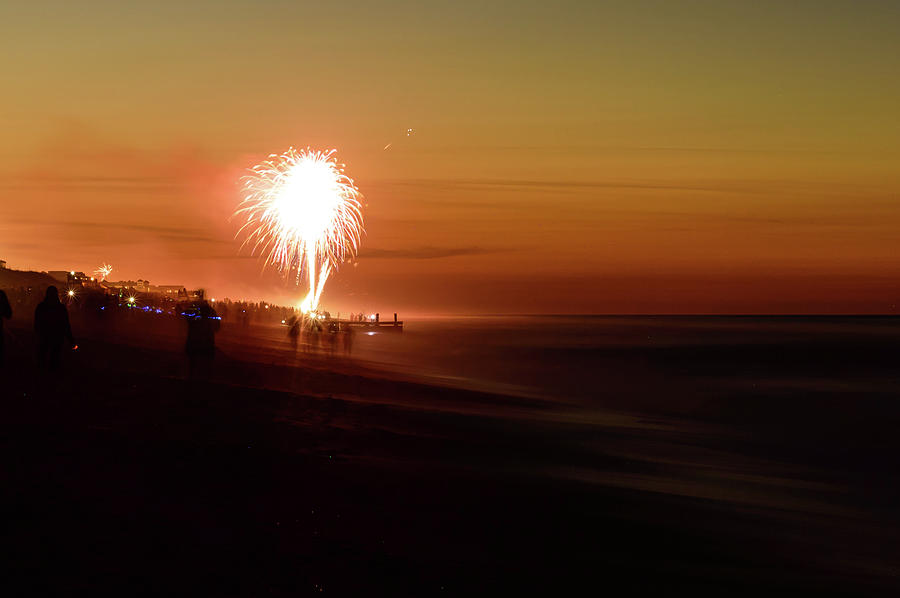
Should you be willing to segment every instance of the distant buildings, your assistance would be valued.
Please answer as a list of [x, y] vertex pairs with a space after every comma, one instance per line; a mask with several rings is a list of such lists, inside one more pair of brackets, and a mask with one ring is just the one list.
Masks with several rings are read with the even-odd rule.
[[157, 285], [150, 287], [150, 292], [167, 296], [168, 297], [187, 297], [188, 293], [183, 285]]
[[[140, 295], [148, 298], [152, 296], [161, 299], [166, 299], [174, 301], [192, 301], [204, 298], [203, 290], [189, 290], [183, 285], [152, 285], [149, 280], [143, 279], [119, 281], [101, 281], [80, 271], [68, 270], [70, 271], [48, 271], [39, 275], [49, 277], [45, 285], [51, 281], [70, 290], [78, 286], [100, 290], [122, 297]], [[7, 264], [6, 260], [0, 260], [0, 269], [10, 272], [15, 272], [7, 269]]]
[[143, 305], [191, 302], [205, 299], [203, 289], [190, 290], [183, 285], [152, 285], [150, 281], [145, 279], [118, 281], [102, 281], [83, 272], [74, 270], [64, 271], [60, 270], [43, 272], [9, 270], [6, 260], [0, 260], [0, 289], [21, 289], [23, 293], [31, 293], [32, 289], [40, 289], [42, 294], [47, 285], [55, 285], [63, 295], [71, 292], [76, 296], [88, 296], [81, 293], [118, 296], [121, 301], [133, 298], [130, 302]]
[[81, 284], [90, 284], [94, 279], [83, 272], [77, 271], [48, 271], [47, 274], [55, 280], [68, 285]]
[[100, 284], [114, 293], [129, 292], [135, 292], [144, 295], [152, 295], [177, 300], [191, 299], [201, 296], [199, 291], [188, 291], [184, 285], [151, 285], [149, 280], [139, 279], [136, 281], [131, 280], [125, 281], [107, 281]]

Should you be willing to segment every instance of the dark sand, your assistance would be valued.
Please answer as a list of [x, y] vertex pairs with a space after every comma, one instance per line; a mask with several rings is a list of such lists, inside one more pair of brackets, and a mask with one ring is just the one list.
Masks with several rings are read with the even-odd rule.
[[293, 363], [224, 331], [212, 381], [189, 381], [177, 337], [155, 330], [85, 337], [58, 379], [39, 379], [31, 362], [32, 337], [22, 321], [13, 323], [2, 385], [0, 429], [3, 457], [4, 560], [18, 595], [99, 593], [284, 596], [309, 593], [423, 595], [515, 592], [590, 595], [622, 592], [737, 594], [895, 595], [900, 588], [898, 449], [900, 445], [896, 332], [879, 336], [827, 333], [790, 345], [743, 344], [597, 351], [597, 388], [606, 398], [600, 408], [577, 408], [558, 403], [437, 387], [359, 367], [351, 359], [304, 355]]

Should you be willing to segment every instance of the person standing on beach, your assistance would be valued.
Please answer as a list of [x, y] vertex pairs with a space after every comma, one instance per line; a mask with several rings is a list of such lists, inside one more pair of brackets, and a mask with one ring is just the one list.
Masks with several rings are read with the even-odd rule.
[[35, 309], [34, 328], [38, 338], [37, 359], [39, 369], [54, 371], [59, 367], [63, 341], [67, 340], [73, 349], [77, 348], [72, 333], [67, 308], [59, 301], [58, 290], [55, 286], [49, 286], [46, 291], [44, 300]]
[[215, 335], [220, 329], [220, 317], [207, 301], [202, 300], [196, 308], [187, 310], [184, 314], [187, 320], [188, 329], [185, 349], [189, 360], [189, 378], [208, 377], [211, 372], [212, 364], [215, 353]]
[[289, 326], [288, 334], [292, 347], [295, 352], [297, 351], [300, 333], [300, 320], [295, 316], [291, 316], [288, 321], [288, 328]]
[[6, 294], [3, 290], [0, 290], [0, 367], [3, 367], [4, 357], [4, 344], [3, 321], [5, 319], [10, 319], [12, 315], [11, 307]]
[[348, 355], [352, 355], [352, 347], [354, 338], [354, 329], [350, 326], [343, 332], [344, 338], [344, 352]]

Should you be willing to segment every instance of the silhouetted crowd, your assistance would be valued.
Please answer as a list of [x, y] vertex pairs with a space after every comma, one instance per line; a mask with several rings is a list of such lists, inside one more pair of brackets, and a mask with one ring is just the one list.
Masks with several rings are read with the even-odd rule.
[[[188, 357], [189, 377], [206, 377], [210, 374], [215, 353], [215, 338], [224, 321], [240, 329], [255, 325], [282, 325], [286, 327], [288, 341], [294, 350], [311, 351], [333, 354], [340, 351], [349, 355], [352, 351], [354, 331], [347, 323], [331, 319], [331, 314], [303, 315], [297, 309], [260, 302], [206, 300], [201, 296], [177, 297], [132, 293], [127, 289], [112, 293], [84, 287], [68, 289], [61, 294], [57, 286], [50, 286], [43, 290], [32, 287], [19, 287], [0, 292], [0, 366], [4, 357], [4, 339], [3, 322], [12, 318], [13, 314], [34, 313], [33, 327], [36, 340], [36, 362], [40, 371], [51, 372], [60, 369], [64, 350], [78, 350], [72, 330], [70, 315], [77, 316], [76, 321], [89, 327], [93, 337], [103, 338], [145, 330], [159, 330], [173, 325], [176, 319], [182, 319], [186, 328], [185, 352]], [[364, 321], [362, 313], [349, 315], [350, 321]]]

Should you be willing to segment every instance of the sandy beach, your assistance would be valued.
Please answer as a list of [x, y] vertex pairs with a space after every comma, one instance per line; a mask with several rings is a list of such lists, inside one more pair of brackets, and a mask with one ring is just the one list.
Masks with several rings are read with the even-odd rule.
[[[223, 329], [213, 372], [207, 380], [189, 380], [176, 325], [123, 336], [112, 330], [91, 336], [74, 321], [79, 346], [56, 377], [38, 376], [32, 360], [33, 339], [24, 321], [12, 320], [2, 389], [3, 502], [8, 522], [4, 558], [30, 594], [115, 592], [133, 594], [290, 595], [310, 593], [423, 595], [501, 593], [591, 594], [621, 588], [634, 592], [689, 590], [709, 595], [814, 592], [819, 595], [891, 595], [898, 585], [897, 389], [894, 334], [862, 334], [840, 322], [841, 335], [826, 326], [814, 343], [784, 344], [779, 352], [753, 343], [650, 350], [609, 348], [596, 353], [598, 402], [586, 408], [544, 399], [451, 388], [378, 369], [352, 357], [279, 352]], [[803, 376], [804, 369], [833, 376]], [[778, 378], [790, 370], [792, 383]]]

